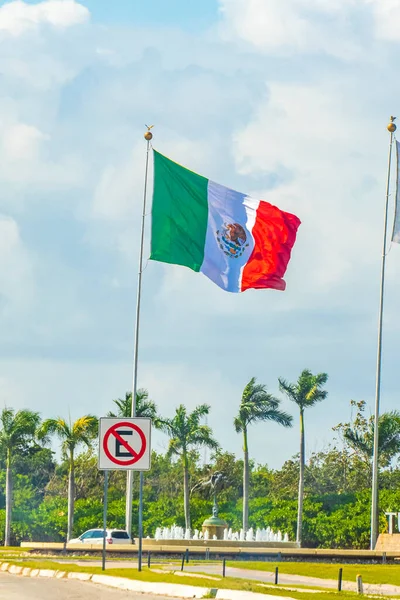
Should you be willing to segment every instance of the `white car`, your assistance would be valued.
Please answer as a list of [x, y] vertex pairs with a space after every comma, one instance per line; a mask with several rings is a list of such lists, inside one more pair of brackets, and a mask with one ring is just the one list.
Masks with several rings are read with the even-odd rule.
[[[69, 540], [69, 544], [78, 544], [82, 543], [93, 544], [103, 544], [103, 529], [92, 529], [87, 531], [77, 538]], [[112, 529], [106, 529], [106, 540], [107, 544], [131, 544], [132, 540], [126, 530]]]

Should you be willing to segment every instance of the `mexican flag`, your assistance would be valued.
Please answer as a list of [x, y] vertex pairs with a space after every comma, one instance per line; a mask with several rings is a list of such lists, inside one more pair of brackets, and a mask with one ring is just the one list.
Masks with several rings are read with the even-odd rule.
[[270, 204], [225, 187], [194, 173], [172, 161], [154, 150], [154, 181], [150, 259], [172, 264], [182, 265], [205, 275], [221, 288], [230, 292], [241, 292], [251, 288], [271, 288], [284, 291], [286, 285], [283, 279], [295, 240], [300, 221], [297, 217]]

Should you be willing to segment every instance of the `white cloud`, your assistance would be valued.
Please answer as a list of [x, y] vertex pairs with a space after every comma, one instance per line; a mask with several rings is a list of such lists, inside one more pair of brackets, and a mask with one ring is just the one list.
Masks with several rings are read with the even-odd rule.
[[7, 128], [4, 133], [2, 140], [3, 150], [9, 160], [25, 160], [37, 158], [41, 143], [42, 142], [50, 137], [39, 130], [39, 129], [33, 126], [22, 123], [16, 123]]
[[222, 16], [221, 30], [227, 39], [240, 39], [263, 52], [288, 54], [301, 53], [327, 53], [347, 60], [365, 57], [366, 52], [365, 43], [370, 44], [375, 38], [385, 40], [400, 41], [400, 0], [314, 0], [239, 0], [220, 0], [220, 8]]
[[[136, 213], [137, 206], [141, 205], [141, 200], [143, 192], [145, 165], [145, 144], [139, 143], [127, 157], [119, 157], [119, 164], [107, 163], [99, 177], [98, 183], [95, 190], [92, 211], [94, 217], [103, 219], [122, 220], [133, 217], [131, 216]], [[148, 178], [151, 179], [151, 171]]]
[[90, 14], [87, 8], [74, 0], [46, 0], [34, 5], [28, 4], [21, 0], [16, 0], [5, 4], [0, 9], [0, 30], [8, 32], [12, 35], [17, 36], [27, 31], [35, 28], [43, 24], [50, 25], [57, 28], [64, 28], [84, 23], [89, 20]]
[[[28, 185], [34, 186], [38, 189], [62, 188], [67, 185], [77, 185], [82, 181], [85, 168], [84, 163], [75, 155], [63, 150], [58, 146], [55, 153], [51, 135], [33, 124], [29, 124], [18, 119], [18, 102], [11, 105], [0, 101], [0, 111], [2, 103], [4, 109], [0, 116], [0, 180], [5, 184], [13, 185], [20, 189]], [[0, 204], [4, 206], [9, 204], [6, 193], [3, 193]], [[51, 130], [52, 125], [47, 123]]]
[[360, 0], [295, 0], [226, 0], [220, 0], [220, 8], [223, 19], [221, 29], [225, 37], [233, 40], [235, 36], [263, 51], [271, 53], [324, 52], [345, 58], [351, 57], [358, 53], [357, 42], [354, 29], [350, 18], [355, 8], [360, 4]]
[[396, 41], [400, 41], [400, 0], [365, 0], [372, 5], [375, 21], [375, 31], [377, 37], [385, 40]]
[[[274, 83], [269, 86], [269, 95], [261, 100], [255, 118], [242, 130], [236, 134], [234, 147], [238, 168], [245, 174], [255, 174], [267, 168], [273, 172], [285, 168], [290, 172], [291, 180], [275, 189], [259, 194], [267, 200], [299, 215], [303, 222], [299, 232], [295, 253], [298, 267], [307, 269], [307, 282], [314, 287], [314, 297], [322, 294], [325, 299], [327, 291], [360, 275], [361, 269], [370, 269], [376, 259], [375, 246], [380, 230], [376, 230], [375, 189], [362, 189], [363, 179], [374, 171], [379, 155], [379, 137], [372, 121], [367, 133], [364, 124], [368, 118], [357, 93], [351, 88], [345, 98], [346, 112], [342, 111], [344, 81], [327, 79], [311, 85]], [[360, 213], [358, 197], [362, 194], [363, 209]], [[348, 296], [343, 293], [342, 302], [348, 302]], [[338, 298], [336, 294], [329, 302]]]

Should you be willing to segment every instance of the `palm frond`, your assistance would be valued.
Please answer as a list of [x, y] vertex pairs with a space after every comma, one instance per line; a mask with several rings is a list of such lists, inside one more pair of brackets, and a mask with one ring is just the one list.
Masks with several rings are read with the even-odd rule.
[[192, 448], [202, 446], [206, 446], [212, 449], [218, 449], [219, 445], [213, 437], [211, 428], [200, 423], [204, 416], [209, 414], [210, 407], [206, 404], [198, 405], [190, 414], [182, 403], [175, 410], [175, 415], [171, 418], [157, 418], [157, 426], [170, 437], [168, 452], [169, 457], [173, 454], [184, 455]]
[[56, 435], [59, 439], [61, 443], [61, 449], [63, 457], [73, 461], [74, 450], [81, 444], [85, 444], [89, 447], [97, 434], [98, 428], [98, 418], [92, 415], [84, 415], [71, 424], [61, 417], [54, 419], [48, 419], [43, 422], [38, 431], [38, 438], [42, 440], [46, 439], [52, 435]]
[[[136, 417], [145, 417], [150, 418], [155, 421], [157, 417], [157, 405], [149, 399], [149, 394], [148, 390], [144, 388], [137, 389], [136, 398]], [[132, 392], [125, 392], [125, 398], [114, 399], [113, 402], [118, 409], [116, 413], [110, 411], [107, 416], [112, 417], [123, 417], [130, 418], [132, 411]]]
[[234, 427], [236, 432], [239, 433], [243, 431], [245, 427], [245, 423], [243, 421], [240, 417], [240, 415], [234, 418]]
[[368, 438], [370, 436], [366, 436], [349, 427], [343, 431], [343, 437], [347, 442], [353, 449], [361, 451], [365, 456], [369, 458], [372, 456], [373, 446]]
[[253, 423], [265, 421], [274, 421], [281, 425], [287, 427], [291, 426], [292, 417], [279, 409], [281, 401], [268, 392], [265, 385], [256, 383], [256, 379], [253, 377], [246, 386], [243, 392], [238, 414], [234, 420], [234, 426], [237, 433], [241, 432], [249, 425]]
[[40, 416], [38, 412], [25, 409], [16, 411], [7, 407], [0, 412], [0, 447], [15, 450], [22, 447], [26, 444], [34, 441], [40, 421]]
[[286, 380], [282, 378], [278, 378], [279, 386], [280, 391], [285, 394], [291, 400], [297, 403], [296, 398], [296, 387], [295, 385], [290, 383]]
[[325, 373], [321, 373], [314, 375], [312, 373], [309, 369], [304, 369], [301, 373], [295, 385], [282, 378], [278, 378], [280, 391], [286, 395], [288, 399], [296, 403], [299, 407], [301, 411], [312, 406], [326, 398], [328, 394], [323, 388], [328, 379], [328, 375]]
[[50, 435], [56, 435], [61, 439], [68, 438], [71, 434], [70, 425], [65, 420], [59, 417], [55, 419], [47, 419], [43, 422], [39, 428], [38, 433], [38, 438], [41, 439]]
[[98, 427], [98, 419], [93, 415], [84, 415], [75, 421], [72, 426], [72, 435], [78, 439], [84, 435], [88, 435], [94, 438], [97, 433]]

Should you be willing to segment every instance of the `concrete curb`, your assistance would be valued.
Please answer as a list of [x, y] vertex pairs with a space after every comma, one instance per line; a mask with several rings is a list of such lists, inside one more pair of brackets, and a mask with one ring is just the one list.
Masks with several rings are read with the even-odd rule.
[[65, 571], [58, 571], [55, 576], [55, 578], [60, 579], [65, 578], [67, 574]]
[[10, 565], [9, 569], [8, 567], [8, 571], [10, 574], [14, 574], [17, 575], [22, 573], [24, 567], [15, 565]]
[[202, 598], [210, 593], [210, 589], [185, 585], [156, 582], [149, 582], [137, 580], [131, 580], [126, 578], [101, 575], [92, 575], [92, 582], [124, 590], [142, 593], [148, 593], [158, 595], [162, 595], [183, 598]]
[[[81, 581], [89, 581], [92, 579], [93, 575], [89, 573], [70, 572], [66, 575], [68, 579], [73, 579]], [[65, 576], [65, 571], [64, 574]]]
[[31, 570], [28, 576], [32, 577], [36, 577], [39, 576], [39, 569], [31, 569]]
[[[185, 599], [192, 598], [216, 597], [220, 600], [276, 600], [276, 596], [235, 590], [215, 590], [215, 588], [208, 588], [178, 584], [165, 583], [159, 582], [150, 582], [106, 575], [99, 575], [87, 573], [69, 572], [47, 569], [33, 569], [14, 564], [0, 562], [0, 571], [7, 572], [11, 574], [27, 577], [52, 578], [64, 578], [86, 582], [92, 582], [96, 584], [118, 589], [140, 593], [144, 593]], [[293, 598], [287, 597], [279, 597], [279, 600], [294, 600]]]
[[54, 578], [57, 572], [56, 570], [44, 569], [40, 569], [37, 576], [47, 578]]

